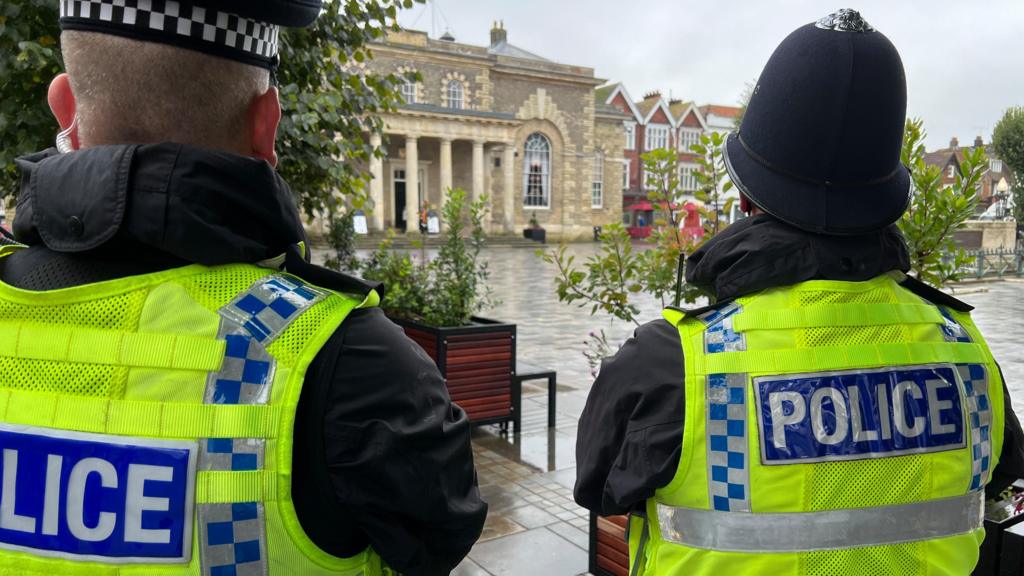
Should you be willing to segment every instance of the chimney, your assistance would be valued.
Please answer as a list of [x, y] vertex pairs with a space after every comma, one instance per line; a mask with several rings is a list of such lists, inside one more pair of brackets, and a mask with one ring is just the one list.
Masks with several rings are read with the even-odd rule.
[[984, 146], [983, 141], [981, 136], [977, 136], [974, 142], [974, 147], [976, 148], [980, 148]]
[[959, 147], [958, 138], [954, 136], [951, 140], [950, 143], [950, 147], [952, 150], [956, 150], [960, 148]]
[[503, 21], [495, 21], [490, 32], [490, 45], [494, 46], [502, 42], [507, 42], [507, 33], [504, 27]]

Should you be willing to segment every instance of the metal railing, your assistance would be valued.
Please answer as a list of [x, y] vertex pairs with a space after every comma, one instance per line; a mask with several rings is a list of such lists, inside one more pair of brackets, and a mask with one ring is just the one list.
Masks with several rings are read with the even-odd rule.
[[960, 267], [958, 271], [962, 279], [1002, 278], [1007, 277], [1024, 277], [1024, 243], [1018, 243], [1015, 250], [1003, 248], [971, 251], [966, 252], [969, 259], [968, 263]]

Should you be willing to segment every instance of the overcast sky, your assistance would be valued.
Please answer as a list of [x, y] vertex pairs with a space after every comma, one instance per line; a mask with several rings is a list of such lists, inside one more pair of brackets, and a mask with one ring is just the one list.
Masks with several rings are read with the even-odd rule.
[[[811, 0], [645, 0], [641, 1], [573, 0], [436, 0], [436, 9], [421, 4], [399, 15], [401, 25], [430, 32], [436, 20], [435, 37], [449, 28], [459, 42], [486, 46], [492, 21], [503, 18], [510, 43], [561, 63], [591, 66], [599, 78], [623, 82], [636, 100], [652, 89], [661, 89], [663, 94], [704, 103], [736, 104], [745, 83], [754, 81], [776, 45], [794, 29], [845, 5]], [[965, 144], [980, 134], [988, 143], [993, 127], [1007, 107], [1024, 104], [1024, 52], [1020, 44], [1024, 21], [1024, 3], [1020, 0], [864, 0], [844, 6], [858, 9], [869, 23], [888, 36], [901, 53], [908, 78], [908, 115], [924, 118], [929, 148], [945, 146], [954, 134]]]

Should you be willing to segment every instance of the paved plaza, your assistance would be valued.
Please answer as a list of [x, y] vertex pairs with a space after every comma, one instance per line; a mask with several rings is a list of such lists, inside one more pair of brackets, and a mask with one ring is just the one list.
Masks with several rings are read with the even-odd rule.
[[[474, 433], [474, 451], [481, 490], [491, 509], [482, 537], [455, 574], [463, 576], [495, 575], [570, 576], [587, 573], [588, 513], [574, 503], [576, 425], [592, 381], [582, 350], [588, 332], [603, 329], [616, 346], [630, 336], [634, 327], [618, 320], [611, 322], [604, 316], [591, 317], [587, 311], [558, 302], [554, 290], [554, 270], [529, 249], [492, 248], [485, 250], [492, 274], [490, 282], [502, 303], [485, 316], [517, 324], [519, 358], [558, 370], [557, 417], [555, 429], [547, 429], [547, 394], [544, 385], [523, 384], [523, 428], [519, 436], [501, 437], [496, 427], [479, 427]], [[1024, 280], [964, 285], [959, 296], [976, 307], [974, 318], [988, 339], [1008, 381], [1017, 414], [1024, 417], [1024, 351], [1019, 343], [1024, 331]], [[648, 298], [641, 302], [642, 316], [646, 321], [660, 316], [660, 303]], [[596, 244], [573, 244], [568, 249], [580, 262], [596, 251]]]

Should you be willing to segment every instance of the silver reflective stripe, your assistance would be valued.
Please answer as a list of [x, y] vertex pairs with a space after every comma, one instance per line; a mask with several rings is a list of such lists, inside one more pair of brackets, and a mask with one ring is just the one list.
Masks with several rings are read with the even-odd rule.
[[663, 539], [690, 547], [730, 552], [795, 552], [829, 550], [935, 539], [969, 532], [981, 528], [983, 517], [983, 492], [977, 491], [962, 496], [901, 505], [817, 512], [779, 513], [724, 512], [674, 507], [658, 504], [658, 520]]

